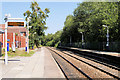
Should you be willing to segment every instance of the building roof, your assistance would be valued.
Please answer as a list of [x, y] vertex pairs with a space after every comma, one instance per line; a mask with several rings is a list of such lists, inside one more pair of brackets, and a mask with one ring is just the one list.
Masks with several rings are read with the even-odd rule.
[[[24, 27], [14, 26], [16, 27], [8, 27], [7, 30], [8, 33], [13, 33], [14, 32], [15, 33], [26, 32], [26, 28]], [[5, 30], [5, 24], [0, 24], [0, 28], [4, 30]]]

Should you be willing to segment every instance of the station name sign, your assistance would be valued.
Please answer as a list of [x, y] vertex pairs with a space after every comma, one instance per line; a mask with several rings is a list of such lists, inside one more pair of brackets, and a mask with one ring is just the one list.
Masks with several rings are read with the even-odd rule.
[[24, 22], [8, 22], [8, 26], [24, 26]]

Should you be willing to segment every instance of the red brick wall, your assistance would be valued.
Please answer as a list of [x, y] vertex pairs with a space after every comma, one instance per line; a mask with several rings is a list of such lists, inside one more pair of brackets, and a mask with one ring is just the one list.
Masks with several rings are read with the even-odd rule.
[[7, 33], [8, 37], [7, 35], [7, 39], [11, 40], [6, 43], [9, 43], [9, 46], [12, 47], [13, 37], [13, 33]]
[[[0, 34], [0, 42], [3, 43], [3, 34]], [[4, 39], [5, 41], [5, 36]], [[5, 43], [4, 42], [4, 44], [5, 44]], [[3, 46], [3, 45], [2, 44], [2, 46]]]
[[2, 34], [0, 34], [0, 42], [2, 42]]
[[21, 42], [21, 46], [20, 44], [19, 42], [19, 47], [26, 47], [26, 43], [25, 45], [26, 41], [26, 37], [24, 36], [20, 36], [20, 35], [19, 33], [16, 37], [15, 35], [15, 41], [17, 41]]
[[[18, 47], [26, 47], [26, 39], [25, 35], [26, 33], [25, 32], [27, 31], [25, 27], [8, 27], [7, 31], [8, 29], [8, 33], [7, 36], [8, 34], [7, 38], [11, 41], [8, 41], [8, 42], [11, 48], [13, 40], [13, 32], [18, 34], [19, 35], [17, 37], [15, 34], [15, 41], [21, 41], [21, 45]], [[4, 30], [5, 30], [5, 24], [0, 24], [0, 28]], [[3, 34], [0, 34], [0, 42], [2, 42], [3, 44]], [[20, 34], [19, 36], [20, 32], [24, 32], [22, 37], [21, 35], [20, 37]], [[4, 37], [4, 44], [5, 46], [5, 35]]]
[[[26, 47], [26, 37], [24, 36], [20, 36], [20, 35], [19, 33], [17, 37], [15, 34], [15, 41], [19, 41], [20, 42], [21, 40], [21, 46], [19, 42], [19, 48], [22, 47]], [[8, 37], [7, 35], [7, 39], [11, 40], [9, 42], [8, 40], [9, 46], [10, 47], [12, 47], [13, 37], [13, 33], [7, 33]], [[3, 44], [3, 34], [0, 34], [0, 42], [2, 42]], [[5, 46], [5, 34], [4, 36], [4, 44]]]
[[25, 36], [21, 36], [21, 47], [25, 47], [26, 45], [26, 40]]

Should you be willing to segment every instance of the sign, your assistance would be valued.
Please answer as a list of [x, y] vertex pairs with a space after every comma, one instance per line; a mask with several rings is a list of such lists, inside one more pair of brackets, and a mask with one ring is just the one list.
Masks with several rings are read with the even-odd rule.
[[10, 41], [10, 39], [7, 39], [7, 41]]
[[8, 26], [24, 26], [24, 22], [8, 22]]
[[7, 51], [9, 51], [9, 43], [7, 43]]

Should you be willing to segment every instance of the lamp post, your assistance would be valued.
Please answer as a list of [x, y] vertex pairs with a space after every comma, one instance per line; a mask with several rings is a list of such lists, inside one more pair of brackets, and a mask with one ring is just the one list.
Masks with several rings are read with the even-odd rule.
[[107, 44], [106, 42], [107, 51], [109, 48], [109, 30], [108, 26], [104, 25], [102, 26], [107, 28], [107, 36], [106, 34], [107, 40]]
[[27, 19], [27, 32], [28, 30], [27, 35], [27, 39], [26, 44], [27, 42], [27, 53], [29, 53], [29, 28], [32, 26], [29, 26], [29, 22], [31, 17], [30, 17], [28, 18]]
[[5, 20], [4, 18], [5, 22], [5, 63], [7, 66], [8, 62], [8, 58], [7, 49], [7, 29], [8, 23], [8, 19], [10, 16], [10, 14], [5, 14]]
[[83, 49], [83, 45], [84, 39], [83, 32], [79, 32], [82, 34], [82, 47]]
[[5, 47], [4, 44], [4, 32], [3, 35], [3, 49]]

